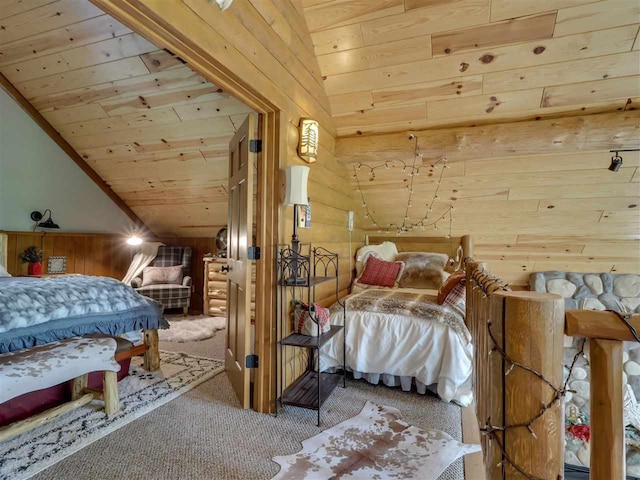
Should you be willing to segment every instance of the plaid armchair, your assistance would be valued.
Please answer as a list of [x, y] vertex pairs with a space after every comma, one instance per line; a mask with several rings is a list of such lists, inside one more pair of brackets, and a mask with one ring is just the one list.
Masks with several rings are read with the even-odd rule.
[[138, 293], [151, 298], [161, 303], [165, 309], [172, 308], [183, 308], [185, 314], [187, 313], [190, 303], [192, 288], [192, 279], [190, 275], [192, 259], [192, 250], [190, 247], [168, 246], [160, 246], [156, 257], [150, 266], [163, 267], [167, 267], [181, 265], [183, 268], [183, 280], [182, 285], [169, 284], [165, 285], [151, 285], [142, 287], [142, 278], [138, 277], [133, 279], [131, 285]]

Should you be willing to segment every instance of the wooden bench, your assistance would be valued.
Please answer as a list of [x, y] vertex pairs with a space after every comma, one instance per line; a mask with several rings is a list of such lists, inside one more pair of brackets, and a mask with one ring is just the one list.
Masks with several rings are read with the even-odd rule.
[[[96, 399], [104, 400], [105, 406], [105, 413], [110, 416], [119, 410], [119, 400], [117, 384], [117, 372], [121, 369], [115, 358], [117, 346], [116, 340], [108, 337], [96, 338], [85, 338], [77, 337], [27, 349], [0, 355], [0, 404], [22, 395], [73, 380], [73, 393], [71, 401], [26, 419], [14, 423], [0, 429], [0, 442], [7, 440], [82, 406]], [[103, 391], [90, 390], [86, 386], [89, 372], [103, 372]]]

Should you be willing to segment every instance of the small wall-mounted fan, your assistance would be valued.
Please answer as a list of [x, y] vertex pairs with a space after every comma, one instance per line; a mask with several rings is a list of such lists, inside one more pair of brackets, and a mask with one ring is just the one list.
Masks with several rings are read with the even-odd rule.
[[228, 228], [224, 227], [217, 232], [215, 240], [218, 251], [218, 256], [226, 259], [227, 253], [227, 229]]

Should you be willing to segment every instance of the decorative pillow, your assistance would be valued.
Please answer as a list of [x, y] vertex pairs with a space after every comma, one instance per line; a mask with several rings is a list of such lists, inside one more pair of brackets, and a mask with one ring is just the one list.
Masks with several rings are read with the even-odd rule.
[[388, 261], [394, 261], [398, 251], [396, 245], [392, 242], [386, 241], [378, 245], [369, 245], [361, 247], [357, 252], [356, 257], [356, 278], [362, 274], [367, 258], [370, 253], [374, 253], [380, 259]]
[[396, 261], [400, 261], [404, 262], [405, 266], [404, 272], [399, 282], [399, 286], [402, 288], [438, 289], [443, 283], [443, 278], [444, 268], [447, 262], [448, 258], [447, 254], [420, 252], [407, 252], [396, 255]]
[[329, 332], [331, 327], [329, 323], [330, 310], [318, 304], [313, 304], [312, 309], [314, 313], [311, 316], [309, 305], [301, 302], [296, 302], [294, 310], [294, 324], [295, 332], [301, 334], [315, 337], [319, 335], [318, 330], [318, 325], [320, 328], [320, 335]]
[[0, 277], [11, 277], [11, 275], [9, 274], [4, 266], [0, 265]]
[[181, 285], [183, 277], [183, 267], [180, 265], [177, 266], [165, 267], [147, 267], [143, 269], [143, 275], [142, 286], [169, 284]]
[[461, 281], [454, 286], [449, 292], [444, 300], [442, 304], [445, 305], [459, 308], [464, 312], [466, 308], [466, 279], [463, 277]]
[[394, 287], [399, 277], [401, 276], [404, 269], [404, 263], [400, 261], [396, 261], [392, 262], [383, 260], [374, 255], [370, 255], [368, 258], [361, 276], [357, 280], [358, 284], [373, 285], [384, 287]]
[[464, 270], [458, 270], [451, 274], [446, 281], [440, 288], [438, 291], [438, 295], [437, 300], [438, 304], [442, 305], [449, 294], [456, 286], [462, 282], [464, 284], [466, 279], [466, 275]]

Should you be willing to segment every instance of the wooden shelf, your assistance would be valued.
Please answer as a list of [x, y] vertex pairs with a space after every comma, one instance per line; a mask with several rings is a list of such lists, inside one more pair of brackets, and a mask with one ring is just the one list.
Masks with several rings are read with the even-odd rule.
[[318, 337], [309, 336], [295, 333], [288, 336], [280, 341], [281, 345], [311, 348], [318, 348], [318, 343], [319, 343], [320, 347], [345, 327], [344, 326], [332, 325], [330, 331], [324, 334], [320, 335], [319, 342]]
[[290, 405], [308, 409], [319, 410], [320, 407], [333, 391], [343, 377], [342, 374], [335, 373], [335, 374], [321, 373], [321, 388], [320, 395], [318, 395], [318, 373], [314, 371], [310, 370], [306, 372], [285, 390], [281, 398], [282, 405]]

